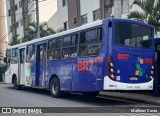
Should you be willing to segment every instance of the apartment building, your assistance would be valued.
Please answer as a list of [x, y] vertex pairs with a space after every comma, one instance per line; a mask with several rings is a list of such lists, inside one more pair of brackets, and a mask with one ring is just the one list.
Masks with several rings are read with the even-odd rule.
[[[9, 34], [8, 36], [9, 42], [13, 36], [18, 35], [19, 35], [19, 38], [23, 37], [25, 34], [25, 29], [27, 28], [29, 23], [36, 21], [36, 5], [35, 0], [5, 0], [6, 4], [6, 8], [7, 22], [7, 29]], [[39, 1], [39, 19], [40, 23], [44, 21], [48, 21], [56, 11], [57, 7], [56, 0], [41, 0], [43, 1]]]
[[[97, 20], [108, 18], [109, 18], [113, 16], [116, 18], [127, 18], [128, 13], [134, 10], [141, 10], [138, 6], [134, 5], [132, 6], [134, 0], [57, 0], [57, 11], [48, 22], [49, 25], [56, 30], [63, 29], [65, 30], [74, 28], [85, 24], [93, 22]], [[112, 16], [111, 15], [112, 13]]]
[[5, 56], [5, 50], [7, 45], [5, 36], [6, 34], [6, 27], [5, 23], [6, 25], [6, 20], [4, 8], [4, 0], [0, 0], [0, 63], [4, 62], [3, 61], [3, 57]]

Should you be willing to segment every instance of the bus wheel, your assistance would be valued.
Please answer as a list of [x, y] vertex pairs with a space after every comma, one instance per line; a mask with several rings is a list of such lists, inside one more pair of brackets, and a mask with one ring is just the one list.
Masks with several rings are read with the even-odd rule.
[[51, 80], [50, 87], [50, 92], [52, 96], [56, 98], [60, 97], [62, 92], [60, 90], [60, 83], [58, 78], [54, 78]]
[[14, 85], [14, 89], [18, 90], [21, 89], [21, 86], [17, 84], [17, 78], [14, 78], [14, 82], [13, 83]]
[[82, 92], [83, 95], [87, 97], [96, 97], [99, 93], [99, 91], [95, 91], [97, 92]]

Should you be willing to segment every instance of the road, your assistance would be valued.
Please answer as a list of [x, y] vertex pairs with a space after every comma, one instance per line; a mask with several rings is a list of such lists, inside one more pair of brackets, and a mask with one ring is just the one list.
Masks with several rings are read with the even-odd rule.
[[109, 106], [115, 108], [128, 106], [127, 107], [131, 106], [130, 107], [152, 106], [150, 107], [154, 106], [152, 105], [139, 103], [121, 100], [119, 99], [114, 99], [103, 97], [99, 97], [101, 96], [94, 98], [87, 98], [81, 95], [77, 94], [67, 94], [62, 98], [52, 98], [48, 90], [39, 89], [25, 88], [21, 89], [23, 90], [15, 90], [12, 85], [8, 84], [0, 84], [0, 106], [3, 107], [107, 107]]

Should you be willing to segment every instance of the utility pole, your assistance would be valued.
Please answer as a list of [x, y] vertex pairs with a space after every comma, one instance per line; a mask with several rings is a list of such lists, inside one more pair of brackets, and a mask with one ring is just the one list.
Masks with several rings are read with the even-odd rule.
[[39, 21], [39, 4], [38, 0], [36, 0], [36, 15], [37, 27], [37, 34], [36, 38], [40, 38], [40, 34]]

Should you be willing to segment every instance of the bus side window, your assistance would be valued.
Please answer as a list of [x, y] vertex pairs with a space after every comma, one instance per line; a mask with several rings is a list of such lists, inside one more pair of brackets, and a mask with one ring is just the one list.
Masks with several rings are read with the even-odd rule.
[[77, 57], [77, 51], [78, 45], [77, 47], [78, 41], [78, 35], [77, 34], [73, 34], [71, 40], [69, 50], [69, 56], [70, 58], [74, 58]]
[[8, 60], [7, 65], [8, 68], [10, 66], [11, 54], [11, 50], [9, 49], [8, 51], [7, 49], [6, 56]]
[[69, 48], [71, 41], [71, 36], [70, 35], [63, 38], [63, 47], [62, 54], [62, 58], [69, 58]]
[[14, 64], [18, 63], [18, 48], [14, 48], [16, 49], [12, 49], [12, 64]]
[[56, 38], [49, 40], [48, 53], [48, 60], [53, 60], [62, 58], [61, 57], [61, 45], [62, 41], [61, 37], [59, 38], [58, 38], [54, 39]]
[[28, 45], [27, 48], [27, 57], [26, 60], [27, 58], [27, 63], [30, 63], [35, 61], [35, 45]]
[[93, 29], [83, 32], [80, 33], [80, 39], [79, 52], [79, 56], [82, 57], [87, 56], [98, 55], [101, 45], [100, 46], [101, 42], [99, 41], [102, 41], [102, 36], [100, 28], [95, 28], [97, 29]]

